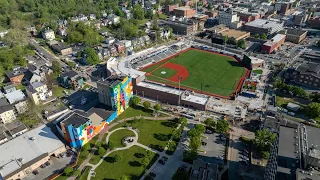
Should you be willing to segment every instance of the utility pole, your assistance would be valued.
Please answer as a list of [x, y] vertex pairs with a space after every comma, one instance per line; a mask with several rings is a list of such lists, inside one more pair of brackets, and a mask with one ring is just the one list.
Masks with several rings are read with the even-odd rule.
[[178, 106], [180, 106], [180, 95], [181, 97], [180, 88], [180, 83], [182, 76], [177, 77], [179, 78], [179, 93]]

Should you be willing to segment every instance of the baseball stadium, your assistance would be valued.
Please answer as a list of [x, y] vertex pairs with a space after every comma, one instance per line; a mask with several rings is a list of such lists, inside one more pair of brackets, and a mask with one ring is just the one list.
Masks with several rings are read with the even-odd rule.
[[157, 62], [154, 62], [140, 69], [140, 71], [146, 72], [146, 79], [149, 81], [165, 84], [171, 86], [204, 94], [224, 98], [229, 98], [233, 96], [241, 86], [249, 71], [235, 57], [214, 52], [193, 48], [188, 48]]

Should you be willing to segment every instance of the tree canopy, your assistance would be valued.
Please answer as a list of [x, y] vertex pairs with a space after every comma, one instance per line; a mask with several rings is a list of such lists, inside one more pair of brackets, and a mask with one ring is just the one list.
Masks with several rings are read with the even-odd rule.
[[310, 117], [315, 118], [320, 116], [320, 103], [312, 102], [313, 103], [309, 103], [306, 108], [307, 115]]
[[228, 121], [222, 120], [218, 120], [216, 124], [216, 131], [219, 133], [226, 134], [229, 129], [229, 125]]
[[93, 65], [98, 64], [100, 60], [98, 55], [93, 48], [86, 48], [84, 51], [84, 57], [86, 58], [86, 62], [91, 65]]
[[254, 142], [253, 140], [255, 146], [260, 150], [269, 152], [271, 149], [272, 145], [276, 138], [276, 134], [273, 133], [267, 130], [263, 129], [255, 132], [255, 137]]
[[68, 32], [68, 36], [67, 41], [70, 43], [83, 43], [89, 46], [97, 45], [98, 44], [102, 41], [102, 37], [99, 34], [92, 26], [86, 25], [82, 22], [78, 22], [80, 23], [71, 23], [67, 30]]

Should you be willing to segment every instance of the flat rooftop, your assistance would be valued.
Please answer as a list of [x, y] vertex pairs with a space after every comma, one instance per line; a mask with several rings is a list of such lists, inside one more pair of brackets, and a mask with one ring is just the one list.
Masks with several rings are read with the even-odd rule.
[[251, 33], [244, 31], [243, 31], [232, 29], [229, 29], [225, 30], [219, 33], [223, 36], [229, 36], [227, 37], [237, 39], [243, 36], [248, 34], [249, 36], [250, 34]]
[[190, 7], [182, 6], [180, 7], [174, 8], [174, 10], [181, 10], [185, 11], [186, 10], [190, 10], [191, 8]]
[[26, 97], [22, 91], [21, 90], [18, 90], [5, 94], [5, 96], [9, 102], [11, 104], [12, 104], [19, 101], [24, 100]]
[[219, 32], [223, 31], [230, 28], [226, 27], [226, 25], [222, 24], [221, 24], [207, 29], [205, 30], [209, 31], [215, 31], [215, 33], [221, 33]]
[[59, 139], [51, 130], [50, 128], [45, 125], [39, 127], [17, 137], [1, 145], [0, 146], [1, 157], [0, 160], [0, 173], [4, 178], [11, 173], [20, 169], [21, 168], [25, 168], [31, 165], [34, 160], [40, 157], [45, 157], [50, 153], [66, 145], [59, 140]]
[[300, 36], [304, 34], [305, 33], [307, 33], [307, 31], [294, 29], [287, 29], [287, 34], [292, 35]]
[[320, 137], [319, 139], [320, 129], [318, 128], [317, 128], [310, 126], [305, 126], [307, 130], [307, 139], [308, 147], [311, 147], [313, 144], [314, 146], [318, 145], [319, 148], [320, 146]]
[[60, 122], [63, 123], [66, 127], [70, 125], [71, 125], [75, 128], [77, 128], [84, 124], [88, 121], [89, 121], [88, 115], [84, 112], [83, 112], [76, 110], [74, 111], [73, 111], [66, 115], [66, 118], [63, 118], [65, 119]]
[[195, 103], [197, 104], [204, 105], [207, 103], [208, 99], [207, 97], [203, 97], [195, 95], [189, 93], [185, 93], [181, 96], [181, 100], [182, 100]]
[[287, 36], [282, 34], [278, 34], [271, 39], [264, 43], [263, 45], [267, 46], [271, 46], [277, 43], [286, 37]]
[[298, 135], [297, 134], [295, 131], [296, 129], [283, 126], [280, 126], [279, 139], [279, 149], [278, 156], [293, 158], [295, 159], [297, 156], [298, 155], [294, 152], [298, 150], [299, 149], [295, 146], [296, 142], [297, 144], [299, 140], [294, 137]]
[[182, 91], [183, 93], [182, 89], [179, 93], [179, 90], [169, 87], [168, 87], [165, 85], [161, 86], [163, 85], [158, 85], [153, 83], [143, 82], [139, 82], [141, 83], [137, 84], [138, 86], [145, 87], [150, 89], [154, 89], [155, 90], [164, 92], [177, 95], [181, 94]]
[[281, 24], [281, 23], [274, 21], [263, 19], [259, 19], [255, 20], [245, 24], [247, 26], [257, 27], [262, 28], [268, 29], [269, 28], [273, 28], [278, 25]]

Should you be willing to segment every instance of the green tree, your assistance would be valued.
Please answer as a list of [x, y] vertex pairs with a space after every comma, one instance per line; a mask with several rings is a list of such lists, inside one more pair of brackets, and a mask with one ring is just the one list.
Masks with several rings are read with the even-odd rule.
[[260, 34], [260, 39], [265, 40], [267, 39], [267, 35], [264, 33], [262, 34]]
[[179, 118], [179, 123], [180, 123], [182, 127], [184, 127], [188, 125], [188, 121], [187, 118], [183, 117]]
[[122, 160], [122, 156], [121, 156], [118, 154], [117, 153], [114, 157], [114, 161], [117, 162], [121, 161]]
[[193, 160], [197, 159], [197, 151], [187, 150], [186, 149], [183, 153], [183, 160], [191, 163], [193, 162]]
[[254, 34], [254, 36], [256, 39], [260, 39], [260, 35], [258, 34]]
[[154, 108], [155, 112], [158, 113], [161, 109], [161, 108], [160, 104], [155, 104], [153, 108]]
[[222, 36], [222, 38], [224, 45], [226, 45], [228, 41], [229, 37], [228, 39], [228, 36]]
[[77, 177], [79, 177], [81, 175], [81, 171], [79, 170], [75, 170], [77, 171], [74, 171], [73, 175]]
[[201, 124], [197, 124], [194, 126], [194, 130], [195, 129], [200, 133], [198, 134], [203, 134], [205, 131], [205, 126]]
[[105, 154], [106, 152], [106, 151], [103, 147], [99, 147], [98, 150], [98, 154], [101, 156]]
[[246, 48], [246, 43], [244, 39], [242, 39], [237, 42], [237, 47], [244, 49]]
[[219, 133], [223, 134], [227, 133], [227, 132], [229, 129], [229, 125], [228, 121], [222, 120], [218, 120], [216, 124], [216, 131]]
[[4, 38], [4, 40], [10, 47], [17, 46], [22, 46], [27, 45], [28, 41], [28, 35], [26, 31], [20, 29], [14, 28], [16, 29], [11, 29], [8, 33]]
[[98, 64], [100, 60], [98, 55], [93, 48], [86, 48], [84, 51], [86, 59], [86, 61], [88, 64], [93, 65]]
[[173, 174], [172, 180], [185, 180], [189, 179], [189, 173], [185, 171], [181, 170], [177, 170], [174, 175]]
[[309, 103], [306, 108], [307, 115], [312, 118], [314, 118], [319, 117], [320, 113], [320, 103], [312, 102], [313, 103]]
[[147, 167], [149, 165], [150, 161], [148, 157], [144, 157], [141, 161], [140, 164], [144, 166], [145, 167]]
[[268, 151], [268, 153], [271, 149], [272, 145], [276, 138], [276, 134], [273, 133], [267, 130], [263, 129], [255, 132], [255, 138], [253, 142], [256, 147], [260, 150], [263, 151]]
[[67, 176], [71, 176], [73, 173], [73, 168], [68, 166], [68, 168], [67, 166], [64, 170], [64, 174]]
[[201, 145], [201, 141], [199, 136], [195, 136], [195, 137], [190, 138], [189, 146], [191, 150], [197, 151]]
[[120, 179], [121, 180], [130, 180], [130, 177], [126, 175], [122, 175]]
[[141, 100], [138, 96], [133, 96], [132, 101], [133, 106], [135, 106], [136, 107], [140, 104]]
[[133, 18], [141, 20], [144, 19], [144, 11], [142, 7], [140, 6], [142, 5], [136, 4], [133, 8], [132, 15], [133, 13]]
[[53, 61], [52, 63], [52, 67], [53, 73], [55, 76], [56, 77], [60, 75], [62, 69], [60, 63], [57, 61]]
[[111, 141], [109, 141], [108, 144], [108, 148], [111, 150], [113, 150], [115, 147], [114, 143]]
[[215, 128], [216, 124], [215, 120], [212, 118], [208, 118], [204, 121], [204, 125], [205, 124], [210, 127]]
[[149, 101], [145, 101], [143, 104], [145, 110], [147, 110], [151, 107], [151, 103]]
[[86, 143], [88, 144], [83, 145], [82, 147], [82, 151], [86, 151], [90, 150], [90, 144]]

